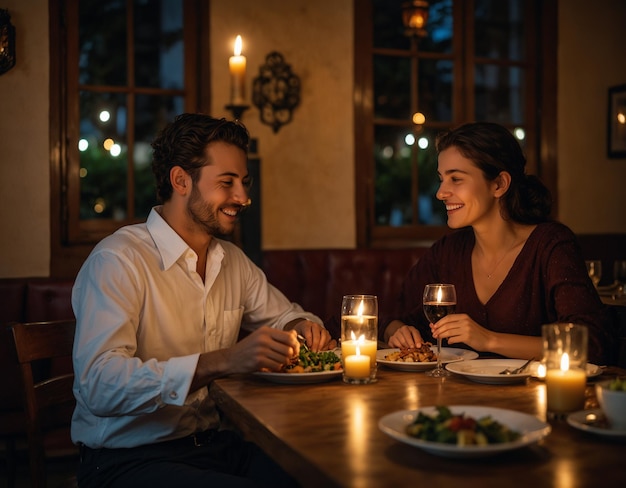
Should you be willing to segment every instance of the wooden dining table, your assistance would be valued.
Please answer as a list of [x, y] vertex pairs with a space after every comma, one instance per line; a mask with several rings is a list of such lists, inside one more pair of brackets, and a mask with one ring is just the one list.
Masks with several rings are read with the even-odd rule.
[[[210, 392], [225, 420], [268, 453], [304, 487], [397, 487], [404, 486], [437, 487], [511, 486], [576, 488], [598, 486], [609, 487], [626, 486], [626, 438], [617, 436], [608, 436], [591, 433], [570, 426], [565, 419], [546, 419], [546, 383], [531, 376], [518, 383], [498, 385], [478, 383], [457, 374], [446, 378], [432, 378], [421, 372], [406, 372], [378, 366], [377, 382], [366, 385], [347, 385], [339, 377], [317, 384], [278, 384], [256, 375], [238, 375], [216, 380], [211, 386]], [[451, 458], [433, 454], [390, 437], [379, 429], [380, 418], [393, 412], [437, 405], [465, 405], [502, 408], [533, 415], [551, 425], [551, 433], [538, 442], [521, 448], [479, 458]], [[597, 408], [594, 383], [626, 373], [622, 368], [607, 367], [601, 375], [588, 380], [585, 409]]]

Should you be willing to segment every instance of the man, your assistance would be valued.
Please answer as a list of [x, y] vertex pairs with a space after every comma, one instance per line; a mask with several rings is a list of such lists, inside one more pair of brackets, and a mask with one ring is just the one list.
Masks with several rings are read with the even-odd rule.
[[[73, 291], [72, 302], [77, 321], [74, 355], [76, 408], [72, 423], [72, 439], [81, 446], [81, 461], [78, 476], [80, 486], [94, 487], [225, 486], [290, 486], [294, 481], [251, 443], [244, 442], [232, 432], [219, 429], [219, 416], [206, 388], [213, 379], [233, 373], [247, 373], [266, 368], [274, 371], [299, 352], [298, 333], [305, 337], [310, 347], [317, 350], [331, 347], [331, 338], [318, 317], [304, 311], [267, 282], [265, 275], [234, 245], [214, 236], [232, 233], [239, 213], [249, 204], [248, 193], [251, 181], [247, 169], [248, 132], [241, 124], [198, 114], [182, 114], [166, 127], [153, 142], [153, 169], [157, 182], [157, 194], [162, 205], [152, 209], [146, 223], [124, 227], [97, 245], [78, 274]], [[240, 327], [252, 332], [237, 343]]]

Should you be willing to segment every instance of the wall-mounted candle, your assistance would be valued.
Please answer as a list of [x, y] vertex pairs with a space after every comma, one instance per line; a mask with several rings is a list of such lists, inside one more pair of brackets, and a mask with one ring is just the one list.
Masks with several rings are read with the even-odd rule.
[[234, 45], [234, 55], [229, 58], [229, 68], [231, 76], [231, 104], [236, 105], [245, 105], [245, 86], [246, 64], [246, 60], [245, 56], [241, 55], [242, 49], [242, 39], [240, 35], [238, 35]]
[[367, 355], [361, 355], [359, 347], [356, 345], [356, 354], [347, 356], [345, 357], [344, 366], [344, 374], [350, 378], [359, 379], [370, 378], [370, 357]]

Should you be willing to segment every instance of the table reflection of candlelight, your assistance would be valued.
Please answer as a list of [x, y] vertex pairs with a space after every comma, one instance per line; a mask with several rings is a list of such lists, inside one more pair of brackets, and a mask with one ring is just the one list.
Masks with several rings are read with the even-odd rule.
[[586, 371], [579, 369], [570, 369], [569, 364], [569, 357], [567, 353], [562, 354], [560, 368], [547, 370], [545, 376], [547, 395], [547, 407], [550, 412], [565, 413], [583, 409], [585, 400], [586, 376]]
[[367, 355], [361, 355], [358, 344], [355, 349], [356, 354], [347, 356], [345, 358], [345, 364], [344, 366], [346, 375], [352, 378], [368, 378], [370, 375], [370, 357]]
[[245, 84], [246, 64], [246, 60], [245, 56], [241, 55], [242, 49], [242, 39], [240, 35], [238, 35], [235, 42], [234, 49], [234, 55], [229, 58], [229, 67], [232, 79], [231, 94], [231, 104], [236, 105], [241, 105], [245, 104]]

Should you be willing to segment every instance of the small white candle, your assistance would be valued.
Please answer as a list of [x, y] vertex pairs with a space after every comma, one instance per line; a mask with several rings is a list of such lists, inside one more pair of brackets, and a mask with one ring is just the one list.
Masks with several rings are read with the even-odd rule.
[[569, 356], [565, 352], [561, 360], [561, 365], [560, 369], [548, 369], [545, 376], [547, 395], [547, 407], [549, 412], [565, 413], [583, 409], [585, 401], [586, 372], [581, 369], [569, 369]]
[[242, 39], [240, 35], [238, 35], [235, 42], [234, 49], [234, 55], [229, 58], [229, 67], [232, 81], [231, 90], [231, 104], [236, 105], [245, 105], [245, 86], [246, 64], [246, 60], [245, 56], [241, 55], [242, 49]]
[[358, 345], [356, 348], [356, 354], [345, 357], [344, 374], [351, 378], [368, 378], [370, 375], [370, 357], [367, 355], [361, 355]]

